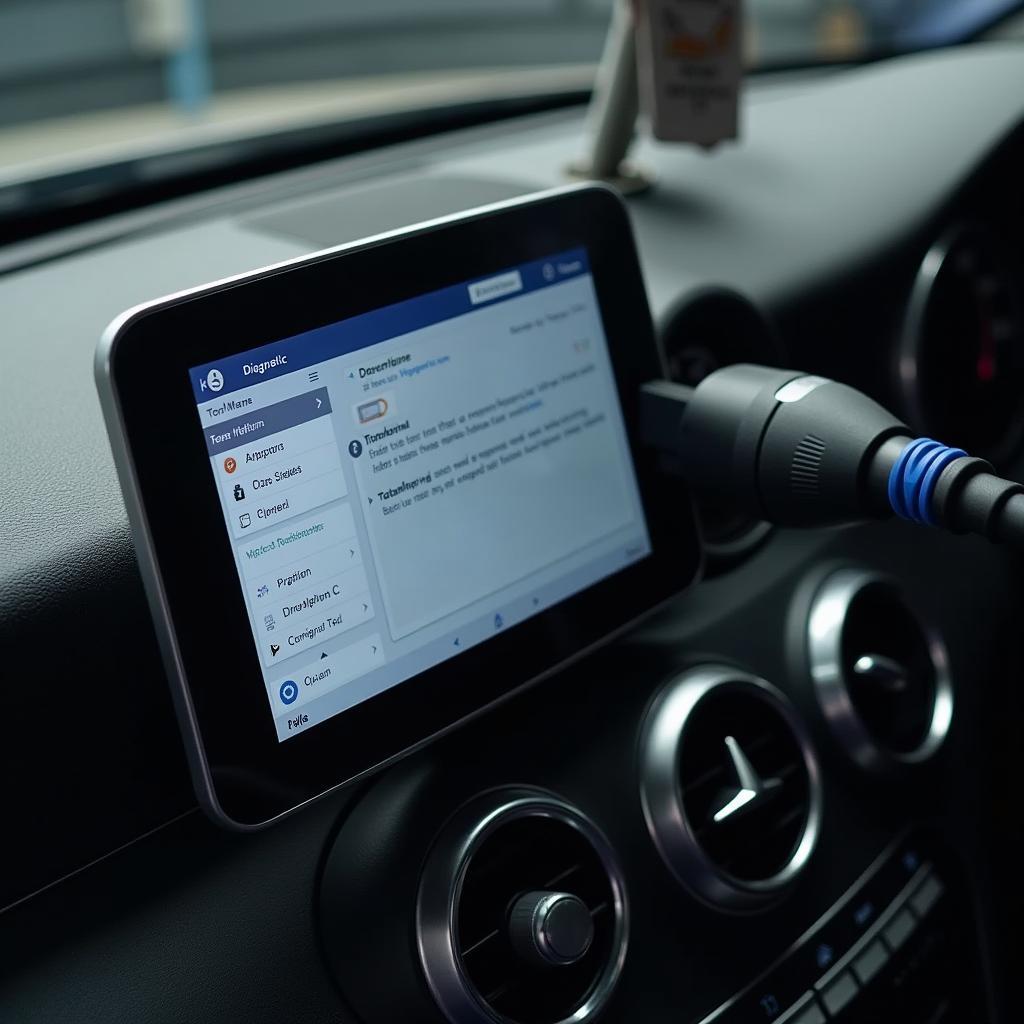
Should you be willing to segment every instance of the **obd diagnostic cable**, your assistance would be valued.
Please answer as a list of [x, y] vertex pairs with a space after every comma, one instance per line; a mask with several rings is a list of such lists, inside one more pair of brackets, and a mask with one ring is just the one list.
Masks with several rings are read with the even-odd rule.
[[661, 453], [667, 469], [683, 476], [698, 496], [724, 499], [756, 517], [781, 526], [805, 527], [895, 516], [959, 533], [976, 533], [996, 542], [1024, 547], [1024, 486], [998, 477], [990, 463], [929, 438], [920, 438], [880, 405], [852, 387], [818, 376], [740, 363], [714, 372], [695, 388], [663, 380], [649, 382], [641, 388], [641, 431], [644, 442]]

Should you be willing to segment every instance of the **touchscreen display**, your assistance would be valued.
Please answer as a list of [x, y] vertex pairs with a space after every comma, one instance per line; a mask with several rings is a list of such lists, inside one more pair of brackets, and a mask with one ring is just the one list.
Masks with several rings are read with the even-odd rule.
[[231, 545], [241, 587], [279, 741], [287, 740], [540, 612], [650, 554], [651, 548], [586, 251], [581, 247], [414, 298], [190, 370], [198, 414]]

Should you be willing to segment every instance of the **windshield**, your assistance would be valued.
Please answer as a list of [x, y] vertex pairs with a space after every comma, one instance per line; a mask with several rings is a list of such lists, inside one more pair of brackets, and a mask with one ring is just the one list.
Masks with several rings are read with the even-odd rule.
[[[12, 192], [10, 187], [150, 152], [183, 151], [211, 141], [266, 138], [309, 125], [340, 124], [383, 113], [525, 97], [586, 98], [603, 44], [613, 0], [169, 0], [0, 0], [0, 217], [27, 200], [28, 192]], [[746, 55], [752, 69], [849, 60], [963, 41], [1017, 6], [1005, 0], [747, 0]]]

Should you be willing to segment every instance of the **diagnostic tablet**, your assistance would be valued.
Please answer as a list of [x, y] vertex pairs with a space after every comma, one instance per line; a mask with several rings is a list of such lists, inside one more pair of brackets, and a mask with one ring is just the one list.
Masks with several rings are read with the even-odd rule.
[[408, 751], [603, 642], [686, 586], [697, 574], [699, 550], [689, 499], [637, 446], [637, 388], [662, 371], [627, 215], [615, 194], [601, 187], [573, 187], [424, 224], [167, 298], [127, 312], [110, 326], [97, 353], [97, 378], [142, 570], [201, 802], [218, 820], [236, 827], [257, 827]]

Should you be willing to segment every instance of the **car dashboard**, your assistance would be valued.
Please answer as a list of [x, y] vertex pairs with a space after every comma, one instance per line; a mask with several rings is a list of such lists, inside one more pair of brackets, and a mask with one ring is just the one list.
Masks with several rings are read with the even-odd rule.
[[[359, 238], [557, 185], [586, 147], [585, 111], [575, 106], [390, 146], [111, 218], [0, 251], [0, 307], [5, 311], [0, 427], [5, 455], [0, 630], [10, 711], [3, 755], [9, 810], [0, 892], [0, 1015], [6, 1020], [417, 1021], [601, 1019], [607, 1021], [1010, 1021], [1021, 840], [1015, 776], [1022, 740], [1019, 562], [1009, 550], [896, 522], [799, 531], [775, 529], [720, 506], [701, 504], [705, 577], [628, 635], [389, 767], [257, 835], [220, 832], [196, 807], [90, 371], [95, 342], [112, 316], [150, 298]], [[706, 153], [639, 140], [634, 155], [655, 185], [627, 200], [667, 373], [692, 385], [716, 367], [744, 361], [794, 368], [852, 384], [943, 441], [969, 440], [1007, 475], [1020, 479], [1024, 329], [1016, 295], [1024, 278], [1024, 63], [1014, 45], [982, 44], [853, 66], [762, 76], [748, 82], [741, 144]], [[576, 872], [591, 897], [592, 943], [565, 975], [525, 971], [476, 916], [467, 892], [483, 907]], [[778, 799], [710, 837], [694, 826], [715, 802], [725, 769], [715, 757], [725, 736], [770, 752]], [[685, 729], [700, 740], [683, 760], [672, 745]]]

